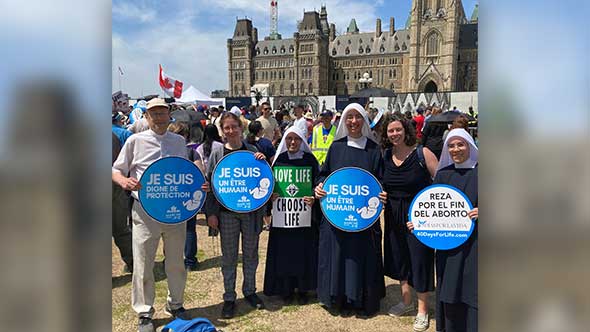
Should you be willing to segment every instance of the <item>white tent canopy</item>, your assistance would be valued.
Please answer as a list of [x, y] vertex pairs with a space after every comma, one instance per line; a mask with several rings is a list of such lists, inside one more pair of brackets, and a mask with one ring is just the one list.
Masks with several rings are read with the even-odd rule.
[[182, 104], [190, 103], [197, 104], [206, 104], [210, 106], [217, 105], [224, 105], [224, 98], [212, 98], [206, 95], [192, 86], [191, 85], [188, 89], [182, 92], [182, 97], [178, 99], [177, 98], [175, 103]]

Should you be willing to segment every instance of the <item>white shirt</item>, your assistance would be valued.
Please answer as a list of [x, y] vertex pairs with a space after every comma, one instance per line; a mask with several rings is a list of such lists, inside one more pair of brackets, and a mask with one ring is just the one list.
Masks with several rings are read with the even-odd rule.
[[[112, 170], [120, 173], [125, 176], [133, 177], [139, 180], [149, 165], [162, 158], [172, 156], [178, 156], [184, 158], [188, 158], [187, 150], [185, 140], [182, 136], [169, 132], [167, 132], [163, 135], [159, 135], [150, 129], [130, 136], [122, 148], [119, 155], [113, 165]], [[132, 191], [134, 198], [138, 199], [138, 195], [137, 191]]]

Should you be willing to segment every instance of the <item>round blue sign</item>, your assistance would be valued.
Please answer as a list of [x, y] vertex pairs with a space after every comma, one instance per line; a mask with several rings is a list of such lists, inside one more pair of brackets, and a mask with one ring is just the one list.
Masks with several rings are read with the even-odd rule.
[[252, 151], [244, 151], [233, 152], [223, 157], [218, 163], [213, 171], [212, 182], [213, 192], [218, 201], [226, 208], [231, 211], [241, 213], [246, 213], [254, 211], [258, 209], [268, 202], [274, 190], [274, 179], [272, 170], [268, 163], [264, 160], [256, 160]]
[[413, 223], [414, 227], [413, 233], [422, 243], [434, 249], [445, 250], [456, 248], [465, 242], [470, 236], [473, 231], [475, 223], [468, 217], [468, 213], [473, 209], [471, 202], [465, 194], [458, 189], [452, 186], [443, 184], [438, 184], [427, 187], [417, 194], [410, 205], [408, 217], [409, 221]]
[[167, 224], [176, 224], [181, 223], [195, 216], [204, 204], [206, 197], [206, 193], [200, 188], [205, 181], [205, 177], [198, 167], [188, 160], [180, 157], [166, 157], [156, 161], [150, 165], [142, 175], [140, 180], [141, 186], [139, 193], [139, 202], [148, 215], [159, 222]]
[[383, 191], [382, 187], [378, 180], [369, 172], [363, 169], [354, 167], [346, 167], [334, 172], [327, 177], [323, 184], [323, 188], [328, 194], [321, 199], [320, 206], [325, 217], [333, 226], [341, 230], [349, 232], [357, 232], [362, 231], [372, 226], [379, 217], [383, 207], [378, 195]]

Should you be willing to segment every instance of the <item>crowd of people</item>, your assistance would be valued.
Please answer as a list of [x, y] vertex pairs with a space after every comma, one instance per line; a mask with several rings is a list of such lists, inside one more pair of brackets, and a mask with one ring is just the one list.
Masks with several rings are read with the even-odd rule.
[[[256, 292], [256, 273], [259, 261], [258, 247], [261, 231], [269, 231], [263, 292], [267, 296], [279, 296], [287, 303], [297, 300], [303, 306], [315, 292], [320, 303], [333, 315], [371, 317], [379, 311], [381, 301], [385, 296], [385, 276], [400, 282], [401, 301], [387, 310], [390, 316], [402, 316], [415, 312], [414, 331], [426, 331], [429, 327], [429, 295], [436, 293], [435, 314], [437, 331], [477, 331], [477, 242], [478, 196], [477, 185], [478, 151], [473, 121], [477, 114], [457, 115], [452, 122], [436, 122], [433, 117], [443, 112], [439, 107], [418, 108], [414, 113], [391, 112], [351, 103], [341, 112], [325, 109], [315, 116], [305, 105], [274, 111], [268, 102], [243, 108], [208, 107], [204, 105], [178, 106], [155, 97], [147, 102], [140, 101], [124, 111], [113, 108], [112, 124], [113, 154], [113, 236], [125, 265], [125, 272], [132, 272], [132, 307], [139, 317], [138, 330], [142, 332], [154, 331], [152, 320], [155, 298], [154, 261], [160, 238], [164, 242], [165, 268], [169, 289], [165, 311], [172, 317], [190, 319], [183, 306], [187, 271], [198, 271], [196, 218], [181, 224], [165, 225], [149, 217], [138, 202], [139, 178], [150, 164], [163, 157], [179, 156], [193, 161], [207, 177], [201, 189], [210, 192], [212, 174], [218, 162], [227, 154], [242, 150], [254, 152], [256, 159], [265, 160], [272, 166], [304, 166], [312, 169], [313, 194], [303, 199], [312, 211], [311, 227], [289, 229], [273, 227], [271, 207], [276, 195], [264, 207], [249, 213], [230, 212], [209, 193], [201, 213], [205, 214], [210, 236], [220, 235], [224, 291], [221, 318], [234, 318], [236, 303], [236, 280], [239, 246], [241, 241], [243, 282], [241, 291], [247, 303], [258, 310], [266, 307]], [[458, 247], [450, 250], [434, 250], [418, 240], [408, 219], [409, 206], [416, 194], [433, 183], [452, 185], [465, 193], [474, 208], [468, 215], [475, 221], [475, 229], [467, 241]], [[322, 184], [331, 173], [344, 167], [362, 168], [380, 180], [384, 191], [378, 197], [384, 205], [383, 224], [379, 221], [361, 232], [345, 232], [332, 225], [321, 212], [319, 202], [326, 194]], [[412, 287], [417, 295], [413, 300]]]

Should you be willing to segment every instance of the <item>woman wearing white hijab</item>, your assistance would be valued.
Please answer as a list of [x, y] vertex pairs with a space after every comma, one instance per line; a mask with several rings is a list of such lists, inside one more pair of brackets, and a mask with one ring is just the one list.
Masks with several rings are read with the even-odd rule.
[[[300, 206], [301, 209], [312, 209], [311, 227], [287, 228], [271, 227], [269, 235], [263, 293], [268, 296], [281, 296], [286, 303], [291, 303], [296, 292], [299, 304], [304, 304], [308, 302], [307, 292], [317, 289], [317, 270], [319, 207], [312, 196], [303, 197], [304, 206]], [[285, 133], [279, 145], [276, 156], [273, 162], [273, 167], [286, 166], [311, 169], [311, 184], [315, 184], [315, 180], [319, 175], [319, 165], [306, 141], [305, 135], [299, 127], [291, 127]], [[276, 198], [278, 194], [273, 194], [273, 202]]]
[[[382, 258], [382, 231], [378, 221], [370, 228], [361, 232], [351, 233], [342, 231], [334, 227], [323, 217], [320, 224], [318, 267], [318, 298], [326, 307], [335, 309], [346, 315], [355, 310], [360, 316], [372, 316], [379, 310], [380, 300], [385, 296], [385, 288]], [[323, 180], [334, 171], [344, 167], [358, 167], [366, 170], [380, 179], [383, 165], [380, 149], [371, 131], [366, 112], [360, 104], [352, 103], [345, 108], [333, 142], [328, 151], [325, 162], [320, 172], [319, 182], [315, 189], [315, 196], [319, 199], [327, 195], [323, 188]], [[386, 201], [386, 193], [382, 192], [380, 196], [381, 201]]]
[[[477, 265], [478, 249], [478, 149], [473, 139], [463, 128], [451, 130], [448, 134], [443, 147], [437, 172], [433, 184], [446, 184], [451, 185], [462, 191], [468, 197], [474, 209], [469, 212], [469, 217], [475, 220], [474, 230], [469, 239], [460, 246], [451, 250], [436, 250], [437, 298], [436, 315], [437, 331], [456, 332], [477, 331], [478, 299], [477, 293], [478, 281], [478, 269]], [[412, 229], [410, 222], [407, 227]]]

